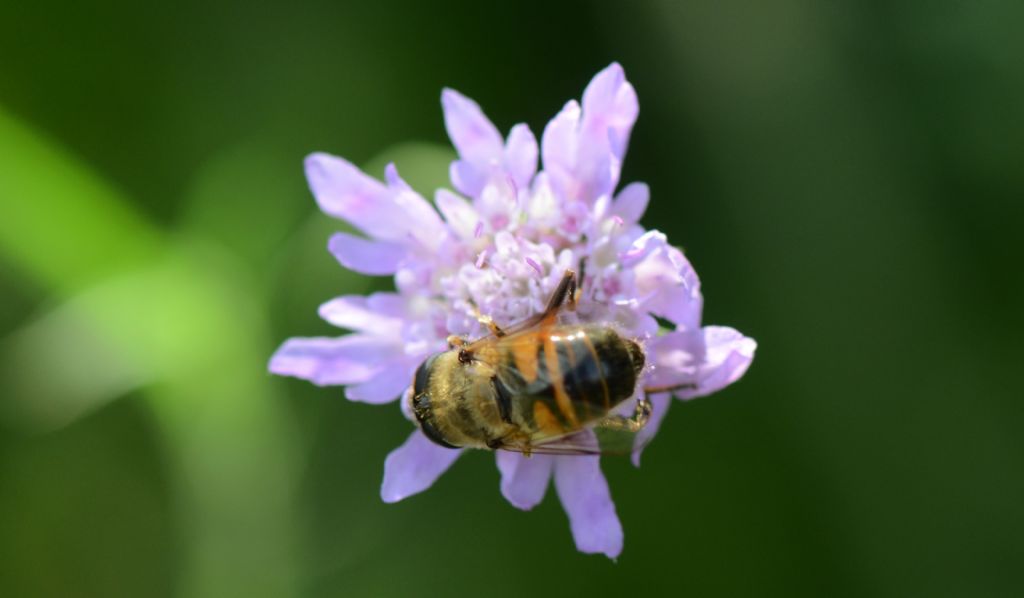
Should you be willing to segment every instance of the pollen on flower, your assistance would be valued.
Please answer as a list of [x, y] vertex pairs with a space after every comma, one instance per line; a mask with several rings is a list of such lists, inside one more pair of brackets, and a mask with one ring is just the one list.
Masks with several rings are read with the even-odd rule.
[[[334, 338], [292, 338], [282, 345], [269, 362], [271, 372], [344, 387], [347, 399], [378, 404], [402, 399], [404, 413], [409, 419], [410, 382], [428, 357], [446, 350], [448, 338], [474, 340], [490, 333], [483, 316], [504, 327], [541, 312], [566, 271], [586, 264], [586, 277], [578, 291], [576, 318], [612, 323], [617, 331], [644, 349], [646, 365], [635, 388], [638, 394], [645, 388], [675, 389], [650, 396], [653, 412], [637, 435], [637, 447], [642, 447], [656, 434], [673, 396], [684, 400], [717, 392], [742, 376], [752, 361], [756, 343], [731, 328], [702, 325], [703, 300], [697, 275], [683, 253], [668, 243], [666, 236], [639, 224], [651, 194], [643, 182], [620, 186], [621, 167], [638, 113], [637, 96], [620, 65], [612, 64], [596, 75], [583, 92], [582, 101], [569, 100], [547, 125], [539, 140], [525, 124], [516, 124], [505, 137], [474, 101], [453, 90], [443, 89], [441, 101], [445, 127], [459, 157], [448, 168], [452, 190], [438, 189], [433, 205], [404, 182], [395, 164], [389, 164], [381, 181], [343, 159], [317, 152], [306, 159], [306, 175], [321, 210], [354, 226], [363, 236], [337, 233], [328, 248], [342, 266], [366, 275], [393, 275], [396, 292], [343, 296], [322, 305], [320, 314], [330, 323], [353, 332]], [[567, 513], [578, 550], [615, 557], [622, 551], [623, 533], [597, 456], [522, 455], [500, 450], [496, 454], [502, 495], [517, 508], [530, 509], [542, 500], [551, 479]], [[427, 489], [458, 458], [460, 451], [438, 446], [417, 429], [385, 459], [382, 499], [391, 503]], [[639, 464], [639, 448], [632, 459]]]

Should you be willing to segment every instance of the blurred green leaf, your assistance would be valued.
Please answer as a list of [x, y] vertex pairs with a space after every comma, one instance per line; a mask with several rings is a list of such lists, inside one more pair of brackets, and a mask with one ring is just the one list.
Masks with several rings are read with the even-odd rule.
[[161, 234], [137, 214], [114, 188], [97, 177], [74, 157], [42, 138], [0, 107], [0, 200], [5, 208], [0, 222], [0, 254], [47, 285], [66, 294], [103, 277], [137, 267], [160, 255]]
[[[5, 353], [12, 357], [13, 401], [3, 412], [19, 426], [50, 429], [66, 424], [143, 383], [166, 447], [186, 549], [179, 582], [182, 595], [218, 597], [238, 592], [251, 596], [286, 596], [294, 593], [297, 544], [292, 509], [296, 453], [290, 420], [265, 371], [269, 348], [265, 327], [266, 310], [237, 258], [214, 245], [179, 235], [172, 244], [78, 162], [9, 118], [0, 120], [0, 159], [5, 161], [0, 190], [19, 196], [13, 212], [0, 226], [0, 252], [67, 303], [8, 341]], [[258, 578], [251, 575], [266, 563], [275, 563]]]
[[231, 251], [249, 267], [261, 272], [281, 248], [297, 225], [314, 207], [304, 179], [301, 157], [282, 154], [262, 141], [255, 140], [227, 148], [204, 163], [187, 190], [181, 217], [182, 231], [201, 236], [222, 245]]

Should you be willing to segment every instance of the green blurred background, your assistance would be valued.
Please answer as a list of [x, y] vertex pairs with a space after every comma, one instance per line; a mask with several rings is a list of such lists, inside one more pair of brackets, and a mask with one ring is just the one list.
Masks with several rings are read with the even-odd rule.
[[[6, 596], [275, 596], [554, 595], [1007, 596], [1024, 594], [1024, 409], [1018, 376], [1024, 355], [1021, 227], [1024, 222], [1024, 5], [1019, 2], [694, 2], [312, 3], [277, 6], [251, 2], [85, 3], [40, 1], [0, 3], [0, 594]], [[450, 85], [477, 99], [503, 132], [523, 119], [536, 131], [612, 59], [622, 62], [642, 102], [623, 179], [649, 182], [654, 197], [645, 221], [685, 247], [705, 282], [706, 322], [734, 326], [760, 341], [758, 357], [743, 381], [717, 396], [674, 408], [640, 470], [613, 458], [604, 463], [627, 535], [619, 563], [577, 553], [553, 491], [533, 513], [521, 513], [502, 501], [492, 456], [469, 453], [430, 491], [393, 506], [378, 500], [383, 458], [410, 430], [396, 410], [346, 402], [341, 390], [266, 375], [266, 359], [286, 336], [332, 334], [315, 307], [331, 297], [390, 285], [343, 272], [325, 251], [326, 237], [340, 226], [317, 213], [301, 172], [302, 157], [316, 149], [343, 155], [378, 175], [389, 158], [426, 194], [444, 182], [450, 157], [438, 103], [441, 86]]]

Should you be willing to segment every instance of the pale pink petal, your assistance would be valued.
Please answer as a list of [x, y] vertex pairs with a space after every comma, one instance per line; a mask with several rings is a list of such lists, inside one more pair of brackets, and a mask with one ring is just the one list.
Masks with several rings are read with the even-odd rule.
[[455, 189], [466, 196], [472, 197], [476, 197], [487, 182], [489, 175], [488, 171], [479, 169], [469, 162], [464, 160], [456, 160], [451, 163], [449, 173], [450, 179]]
[[640, 182], [636, 182], [628, 185], [619, 192], [615, 199], [611, 212], [621, 218], [626, 225], [632, 225], [638, 223], [646, 210], [650, 198], [649, 187], [644, 183]]
[[308, 156], [305, 161], [305, 169], [308, 182], [316, 200], [322, 211], [329, 215], [348, 221], [361, 228], [364, 214], [373, 211], [378, 198], [387, 192], [385, 185], [366, 174], [346, 160], [323, 153], [315, 153]]
[[384, 502], [393, 503], [423, 491], [430, 487], [454, 462], [463, 451], [446, 448], [432, 442], [417, 429], [412, 433], [404, 444], [391, 452], [385, 460], [384, 475], [381, 490], [381, 497]]
[[691, 385], [695, 387], [678, 390], [672, 393], [680, 399], [689, 399], [714, 393], [739, 379], [745, 372], [751, 363], [757, 346], [755, 341], [728, 327], [709, 326], [697, 331], [676, 331], [651, 340], [648, 353], [654, 356], [654, 369], [649, 377], [649, 386]]
[[442, 92], [441, 98], [446, 129], [451, 140], [461, 157], [476, 166], [481, 166], [500, 159], [503, 145], [500, 133], [483, 112], [476, 102], [454, 90], [446, 88]]
[[406, 312], [404, 298], [397, 294], [380, 292], [369, 296], [353, 295], [339, 297], [321, 305], [318, 314], [326, 321], [338, 327], [375, 333], [380, 336], [397, 336], [400, 332]]
[[582, 128], [586, 131], [592, 131], [611, 144], [610, 148], [619, 163], [623, 159], [632, 127], [636, 120], [639, 108], [636, 94], [631, 84], [626, 80], [624, 71], [618, 63], [613, 63], [593, 77], [583, 94], [583, 117]]
[[344, 385], [364, 382], [379, 374], [383, 365], [402, 349], [400, 345], [389, 339], [358, 334], [353, 334], [337, 338], [292, 338], [285, 342], [273, 355], [269, 364], [269, 371], [275, 374], [296, 377], [308, 380], [318, 385]]
[[546, 455], [534, 455], [530, 457], [526, 457], [519, 453], [508, 451], [497, 451], [496, 456], [497, 465], [502, 475], [500, 488], [503, 495], [513, 506], [523, 510], [529, 510], [541, 502], [545, 494], [554, 467], [554, 458]]
[[[583, 135], [578, 131], [573, 134], [572, 146], [576, 148], [576, 152], [569, 162], [562, 164], [556, 163], [550, 171], [552, 183], [566, 201], [578, 200], [590, 205], [598, 198], [611, 193], [616, 183], [619, 171], [607, 143], [597, 143], [592, 136]], [[549, 162], [545, 161], [546, 168]]]
[[542, 137], [542, 152], [545, 171], [551, 176], [553, 185], [565, 200], [578, 199], [590, 204], [600, 197], [611, 194], [617, 184], [630, 133], [638, 112], [638, 106], [635, 93], [618, 64], [612, 64], [594, 77], [584, 92], [582, 107], [571, 101], [547, 126]]
[[705, 360], [706, 351], [703, 330], [677, 330], [652, 338], [647, 345], [648, 358], [652, 368], [645, 383], [649, 387], [663, 387], [681, 385], [696, 385], [699, 380], [700, 369]]
[[527, 125], [523, 124], [517, 124], [512, 129], [508, 137], [505, 150], [505, 158], [506, 170], [513, 178], [520, 189], [526, 189], [536, 172], [538, 157], [538, 146], [536, 138]]
[[697, 390], [683, 390], [675, 393], [678, 398], [685, 399], [694, 398], [714, 393], [733, 383], [743, 376], [752, 362], [757, 346], [756, 341], [729, 327], [707, 326], [703, 330], [705, 349], [705, 359], [699, 373], [698, 386]]
[[641, 454], [644, 449], [657, 433], [661, 424], [665, 417], [671, 403], [671, 397], [667, 392], [648, 396], [652, 404], [652, 410], [650, 418], [646, 424], [637, 435], [634, 442], [635, 449], [632, 454], [632, 461], [635, 467], [639, 467]]
[[612, 193], [618, 177], [618, 168], [614, 165], [610, 152], [606, 149], [599, 149], [598, 145], [589, 143], [585, 140], [581, 140], [581, 146], [576, 175], [579, 180], [579, 190], [578, 197], [590, 203], [600, 196]]
[[535, 176], [525, 209], [527, 216], [527, 225], [542, 227], [554, 227], [561, 220], [561, 202], [552, 189], [548, 174], [544, 172], [540, 172]]
[[696, 273], [682, 252], [668, 244], [664, 234], [653, 230], [641, 236], [621, 258], [624, 265], [633, 267], [638, 298], [643, 309], [673, 322], [680, 328], [691, 330], [698, 328], [701, 320], [703, 300], [700, 290], [700, 283]]
[[578, 141], [578, 128], [580, 116], [580, 106], [575, 100], [571, 100], [563, 108], [545, 127], [541, 140], [541, 151], [544, 170], [547, 174], [551, 185], [561, 196], [563, 200], [579, 198], [580, 190], [574, 179]]
[[316, 153], [307, 157], [305, 164], [307, 177], [312, 191], [322, 210], [329, 215], [345, 220], [375, 239], [407, 242], [417, 233], [422, 233], [423, 239], [431, 240], [441, 225], [440, 219], [427, 202], [399, 178], [393, 164], [385, 170], [390, 185], [385, 185], [364, 173], [346, 160], [323, 153]]
[[385, 180], [389, 188], [396, 191], [413, 192], [411, 186], [402, 179], [398, 172], [397, 167], [394, 162], [389, 162], [385, 167]]
[[518, 200], [514, 187], [509, 181], [500, 179], [492, 179], [477, 196], [473, 204], [476, 211], [481, 217], [485, 225], [485, 230], [494, 232], [506, 229], [512, 223], [518, 207]]
[[391, 200], [402, 216], [400, 220], [392, 223], [397, 232], [403, 226], [406, 236], [417, 240], [427, 249], [436, 250], [444, 234], [444, 224], [436, 210], [431, 206], [429, 202], [411, 188], [399, 175], [397, 169], [393, 163], [389, 163], [385, 170], [385, 175], [392, 193]]
[[620, 256], [621, 265], [626, 268], [632, 268], [656, 251], [660, 250], [667, 245], [667, 237], [659, 231], [655, 230], [645, 231], [640, 237], [635, 239], [626, 252]]
[[607, 482], [600, 469], [599, 456], [564, 456], [556, 458], [554, 472], [556, 490], [570, 521], [571, 530], [578, 550], [587, 553], [602, 553], [613, 559], [621, 553], [623, 545], [623, 531], [611, 498]]
[[474, 236], [477, 226], [481, 221], [480, 216], [470, 203], [445, 189], [439, 189], [435, 195], [435, 202], [452, 231], [464, 240], [471, 240]]
[[375, 404], [387, 403], [396, 399], [412, 384], [414, 371], [420, 360], [412, 361], [405, 359], [392, 359], [384, 364], [379, 374], [367, 381], [362, 383], [346, 387], [345, 391], [346, 397], [350, 400]]
[[378, 241], [365, 239], [344, 233], [335, 233], [328, 242], [328, 249], [343, 266], [349, 269], [363, 274], [374, 275], [387, 275], [394, 274], [408, 254], [408, 250], [404, 245], [387, 241]]
[[367, 175], [346, 160], [323, 153], [314, 153], [306, 158], [305, 164], [306, 174], [312, 191], [321, 209], [327, 214], [347, 221], [369, 235], [378, 239], [393, 240], [405, 237], [407, 219], [397, 208], [391, 198], [392, 192], [379, 181]]

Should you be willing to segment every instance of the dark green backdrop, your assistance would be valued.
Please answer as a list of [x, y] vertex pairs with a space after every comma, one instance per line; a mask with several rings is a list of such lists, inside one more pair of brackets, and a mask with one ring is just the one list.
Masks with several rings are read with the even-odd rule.
[[[281, 3], [15, 2], [0, 3], [0, 594], [7, 596], [543, 596], [552, 595], [1007, 596], [1024, 594], [1024, 409], [1021, 404], [1024, 188], [1024, 5], [1018, 2], [651, 2]], [[377, 498], [384, 457], [409, 431], [397, 410], [347, 403], [341, 391], [265, 375], [266, 357], [288, 335], [331, 334], [314, 309], [331, 296], [387, 286], [340, 271], [323, 249], [334, 224], [317, 213], [302, 176], [301, 158], [317, 149], [345, 156], [379, 174], [389, 157], [426, 193], [443, 182], [449, 158], [438, 99], [443, 85], [475, 97], [503, 131], [523, 119], [536, 131], [612, 59], [622, 62], [642, 104], [623, 179], [648, 181], [654, 197], [644, 222], [684, 246], [703, 278], [708, 322], [732, 325], [760, 341], [758, 355], [746, 378], [721, 394], [674, 409], [639, 471], [616, 459], [604, 463], [627, 535], [620, 562], [577, 554], [553, 491], [533, 513], [518, 512], [501, 499], [492, 457], [469, 454], [429, 492], [392, 506]]]

